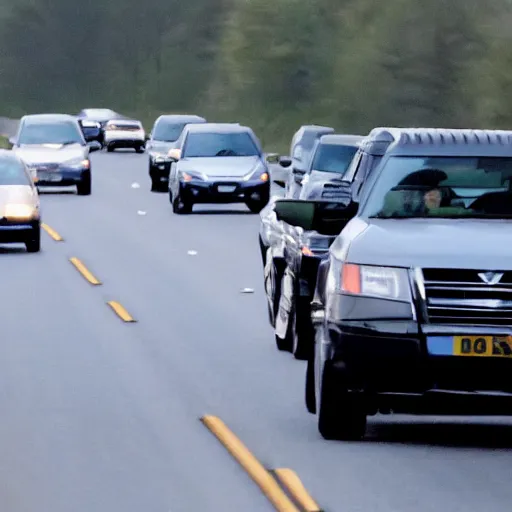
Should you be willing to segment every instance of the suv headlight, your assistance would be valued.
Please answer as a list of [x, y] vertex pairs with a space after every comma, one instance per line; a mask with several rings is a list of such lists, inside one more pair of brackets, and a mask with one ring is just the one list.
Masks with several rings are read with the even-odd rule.
[[78, 159], [74, 159], [63, 163], [63, 164], [60, 165], [67, 168], [76, 169], [89, 169], [90, 167], [90, 161], [87, 159], [80, 158]]
[[196, 171], [180, 171], [179, 174], [179, 179], [186, 182], [189, 182], [193, 180], [198, 180], [205, 181], [209, 178], [204, 174]]
[[404, 268], [361, 265], [346, 263], [341, 267], [341, 292], [349, 294], [387, 299], [408, 302], [412, 300], [408, 271]]
[[34, 205], [22, 204], [7, 204], [4, 208], [4, 217], [10, 220], [31, 220], [37, 216], [38, 212], [38, 208]]

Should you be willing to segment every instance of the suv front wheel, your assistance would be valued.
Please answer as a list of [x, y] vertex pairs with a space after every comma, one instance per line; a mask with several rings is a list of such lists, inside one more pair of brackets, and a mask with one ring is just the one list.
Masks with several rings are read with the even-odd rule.
[[351, 393], [348, 389], [345, 380], [343, 370], [334, 368], [329, 360], [324, 365], [321, 378], [318, 409], [318, 428], [321, 435], [328, 440], [342, 440], [349, 441], [360, 440], [365, 436], [367, 420], [363, 396], [358, 393]]

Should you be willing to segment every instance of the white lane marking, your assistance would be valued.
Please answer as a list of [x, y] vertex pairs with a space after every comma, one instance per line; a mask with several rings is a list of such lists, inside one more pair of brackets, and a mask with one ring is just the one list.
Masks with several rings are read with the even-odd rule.
[[197, 255], [197, 251], [193, 250], [189, 250], [188, 252], [187, 250], [187, 254], [191, 256], [193, 256]]
[[249, 294], [254, 293], [254, 289], [250, 288], [243, 288], [241, 291], [241, 293], [245, 294]]
[[131, 188], [135, 189], [139, 189], [140, 188], [140, 184], [136, 182], [135, 182], [131, 184]]
[[138, 215], [143, 216], [147, 214], [147, 212], [139, 210], [137, 211]]

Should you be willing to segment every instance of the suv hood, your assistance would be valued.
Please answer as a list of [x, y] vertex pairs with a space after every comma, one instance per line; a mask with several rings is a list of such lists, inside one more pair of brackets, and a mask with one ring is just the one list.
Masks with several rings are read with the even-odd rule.
[[486, 269], [507, 270], [512, 268], [512, 228], [510, 221], [473, 219], [370, 219], [366, 221], [366, 229], [359, 230], [359, 235], [352, 238], [348, 253], [347, 261], [360, 264], [404, 267]]
[[194, 171], [203, 173], [210, 177], [228, 177], [241, 178], [256, 169], [257, 164], [263, 161], [258, 156], [244, 157], [232, 157], [224, 157], [184, 158], [179, 161], [178, 168], [181, 171]]
[[78, 144], [64, 145], [57, 144], [35, 145], [28, 145], [18, 147], [12, 150], [29, 165], [44, 163], [62, 163], [71, 160], [84, 158], [88, 157], [89, 149], [77, 143]]

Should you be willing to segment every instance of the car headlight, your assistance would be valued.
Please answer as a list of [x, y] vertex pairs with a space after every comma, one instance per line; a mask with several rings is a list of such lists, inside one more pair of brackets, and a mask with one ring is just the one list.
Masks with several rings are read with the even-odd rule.
[[4, 208], [3, 216], [7, 219], [12, 220], [31, 220], [36, 217], [38, 213], [38, 209], [36, 206], [25, 204], [7, 204]]
[[195, 171], [181, 171], [180, 170], [179, 175], [180, 180], [187, 182], [189, 182], [193, 180], [199, 180], [204, 181], [208, 179], [208, 178], [205, 174]]
[[75, 169], [89, 169], [90, 167], [90, 161], [87, 159], [73, 159], [62, 164], [63, 167]]
[[407, 302], [411, 302], [411, 292], [408, 271], [403, 268], [374, 266], [346, 263], [342, 265], [341, 274], [341, 291], [348, 294], [380, 298]]
[[245, 176], [244, 176], [243, 180], [245, 181], [254, 180], [259, 180], [263, 182], [268, 182], [270, 178], [268, 171], [266, 167], [260, 164], [258, 164], [255, 170], [252, 171]]

